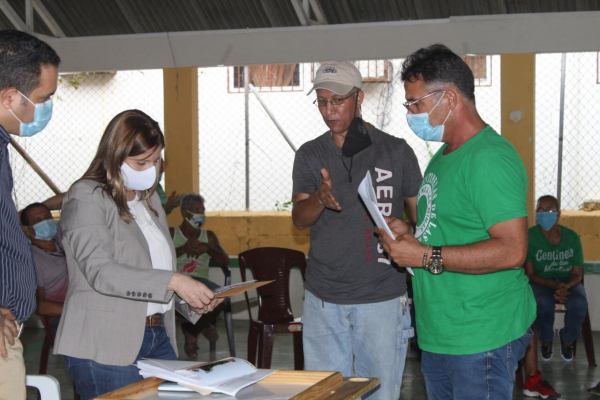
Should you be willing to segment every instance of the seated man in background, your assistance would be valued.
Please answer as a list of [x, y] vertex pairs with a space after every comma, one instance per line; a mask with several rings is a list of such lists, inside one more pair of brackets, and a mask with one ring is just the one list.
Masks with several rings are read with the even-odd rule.
[[572, 230], [558, 224], [560, 213], [558, 201], [555, 197], [547, 195], [538, 199], [536, 210], [536, 220], [539, 224], [529, 229], [529, 244], [525, 267], [525, 271], [529, 278], [537, 304], [537, 321], [538, 333], [541, 343], [541, 353], [543, 361], [548, 361], [552, 358], [553, 352], [555, 303], [564, 304], [567, 310], [565, 316], [565, 327], [558, 331], [561, 344], [561, 356], [566, 361], [572, 361], [574, 352], [573, 343], [578, 337], [588, 307], [586, 294], [582, 284], [583, 272], [583, 254], [581, 242], [578, 234]]
[[68, 286], [68, 273], [65, 255], [62, 243], [62, 233], [53, 218], [49, 207], [42, 203], [32, 203], [22, 210], [20, 216], [23, 229], [30, 240], [34, 263], [37, 274], [37, 286], [36, 295], [37, 307], [36, 314], [51, 317], [50, 322], [55, 334], [58, 327]]
[[[215, 233], [201, 228], [206, 218], [205, 213], [204, 198], [197, 194], [192, 193], [184, 196], [181, 201], [180, 207], [183, 218], [181, 225], [169, 229], [176, 251], [178, 271], [188, 275], [204, 284], [213, 291], [220, 286], [209, 280], [209, 262], [212, 257], [220, 265], [229, 266], [229, 257], [221, 246]], [[197, 355], [197, 339], [199, 332], [210, 341], [217, 341], [218, 335], [214, 323], [222, 307], [218, 307], [212, 312], [202, 316], [195, 325], [187, 321], [182, 324], [182, 329], [185, 339], [184, 349], [189, 358], [195, 359]]]

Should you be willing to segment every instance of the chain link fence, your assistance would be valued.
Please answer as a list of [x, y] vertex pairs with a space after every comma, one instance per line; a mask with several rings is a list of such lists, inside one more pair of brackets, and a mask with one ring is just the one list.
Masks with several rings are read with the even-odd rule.
[[[536, 198], [544, 194], [556, 194], [559, 186], [558, 172], [561, 167], [562, 209], [579, 209], [585, 200], [600, 198], [598, 180], [600, 166], [591, 161], [600, 151], [600, 143], [592, 137], [600, 116], [596, 110], [600, 95], [597, 53], [571, 53], [566, 56], [563, 144], [563, 158], [559, 160], [559, 134], [561, 86], [561, 54], [537, 54], [536, 69]], [[162, 70], [145, 70], [61, 75], [55, 102], [53, 118], [44, 132], [32, 138], [17, 138], [17, 140], [63, 192], [84, 173], [95, 153], [100, 138], [108, 122], [119, 112], [129, 108], [139, 108], [163, 125], [163, 89]], [[314, 102], [315, 95], [305, 96], [311, 88], [318, 64], [300, 63], [291, 65], [250, 67], [248, 80], [257, 87], [248, 96], [249, 148], [249, 209], [253, 211], [290, 210], [294, 151], [282, 131], [296, 149], [328, 130]], [[199, 68], [199, 127], [200, 191], [206, 197], [208, 210], [246, 210], [246, 102], [243, 67]], [[440, 144], [423, 142], [410, 131], [405, 119], [403, 86], [399, 76], [402, 59], [357, 62], [364, 78], [363, 119], [388, 133], [405, 139], [414, 150], [423, 171]], [[484, 120], [500, 133], [500, 55], [464, 57], [475, 73], [477, 107]], [[15, 151], [11, 150], [11, 163], [15, 180], [14, 198], [18, 208], [50, 197], [53, 193]]]
[[[274, 66], [270, 70], [263, 66], [249, 68], [250, 81], [256, 86], [256, 94], [250, 90], [248, 98], [249, 132], [249, 208], [253, 211], [283, 210], [290, 209], [291, 204], [294, 151], [281, 132], [285, 134], [296, 148], [328, 130], [318, 109], [313, 103], [315, 95], [305, 95], [310, 91], [318, 64], [301, 63], [284, 66]], [[200, 190], [207, 200], [209, 210], [244, 210], [246, 203], [245, 102], [243, 74], [243, 67], [199, 68]], [[363, 119], [390, 134], [405, 139], [414, 149], [423, 172], [432, 155], [440, 148], [439, 144], [423, 142], [411, 131], [406, 122], [404, 103], [404, 88], [400, 79], [401, 59], [394, 60], [362, 61], [356, 62], [363, 76], [364, 101], [362, 107]], [[500, 56], [472, 56], [466, 57], [476, 76], [476, 93], [478, 108], [483, 117], [491, 126], [500, 132]]]
[[[44, 131], [32, 138], [14, 138], [58, 187], [62, 191], [67, 191], [73, 182], [81, 177], [91, 162], [105, 128], [112, 118], [121, 111], [134, 108], [142, 110], [163, 125], [163, 108], [164, 104], [162, 70], [143, 70], [145, 71], [102, 72], [78, 74], [60, 75], [58, 87], [54, 100], [53, 117]], [[17, 208], [21, 209], [33, 202], [40, 202], [55, 194], [50, 189], [16, 151], [9, 146], [14, 179], [14, 191], [13, 195]]]
[[[595, 130], [600, 122], [598, 107], [600, 103], [600, 84], [598, 72], [598, 53], [569, 53], [564, 56], [564, 86], [561, 77], [563, 62], [561, 54], [541, 54], [536, 56], [536, 157], [535, 161], [536, 173], [535, 181], [536, 191], [535, 195], [536, 199], [543, 195], [550, 194], [556, 196], [560, 192], [561, 209], [580, 209], [585, 200], [600, 200], [600, 165], [593, 161], [600, 152], [600, 143], [595, 137]], [[562, 122], [562, 157], [560, 153], [561, 141], [561, 118]], [[561, 96], [563, 96], [563, 107], [561, 107]]]

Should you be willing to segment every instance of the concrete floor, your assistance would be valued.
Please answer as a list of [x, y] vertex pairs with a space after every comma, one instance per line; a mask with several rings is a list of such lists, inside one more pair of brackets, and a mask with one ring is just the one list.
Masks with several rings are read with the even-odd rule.
[[[587, 388], [595, 385], [600, 379], [600, 368], [588, 368], [583, 342], [579, 343], [578, 354], [573, 363], [564, 363], [559, 354], [559, 345], [555, 342], [555, 354], [551, 362], [540, 362], [540, 368], [545, 379], [551, 383], [555, 389], [562, 393], [562, 399], [593, 399], [598, 397], [586, 394]], [[409, 351], [403, 378], [401, 399], [426, 399], [424, 381], [420, 372], [420, 361], [414, 352]], [[27, 371], [31, 374], [37, 374], [39, 366], [40, 353], [44, 336], [44, 329], [26, 329], [23, 333], [22, 339], [25, 350], [25, 356]], [[293, 349], [291, 335], [282, 334], [276, 337], [273, 354], [272, 369], [293, 369]], [[61, 357], [51, 355], [48, 364], [48, 374], [56, 377], [60, 383], [63, 400], [73, 400], [73, 388], [72, 381]], [[218, 327], [220, 338], [217, 344], [217, 352], [210, 355], [208, 341], [201, 342], [198, 360], [207, 360], [224, 358], [229, 356], [226, 333], [223, 321], [219, 319]], [[247, 342], [248, 322], [243, 320], [234, 320], [234, 326], [237, 356], [245, 359], [247, 352]], [[596, 345], [596, 358], [600, 363], [600, 332], [594, 332], [594, 341]], [[177, 330], [180, 359], [185, 359], [185, 354], [183, 350], [183, 337], [179, 329]], [[35, 389], [29, 388], [27, 400], [33, 400], [37, 399]], [[515, 393], [513, 399], [519, 400], [528, 398], [519, 393]]]

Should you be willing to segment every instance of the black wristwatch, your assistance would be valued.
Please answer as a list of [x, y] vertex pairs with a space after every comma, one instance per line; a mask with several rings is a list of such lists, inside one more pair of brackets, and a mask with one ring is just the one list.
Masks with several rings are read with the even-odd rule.
[[427, 263], [426, 269], [431, 273], [435, 275], [441, 274], [444, 270], [442, 256], [442, 246], [432, 246], [432, 253], [429, 265]]

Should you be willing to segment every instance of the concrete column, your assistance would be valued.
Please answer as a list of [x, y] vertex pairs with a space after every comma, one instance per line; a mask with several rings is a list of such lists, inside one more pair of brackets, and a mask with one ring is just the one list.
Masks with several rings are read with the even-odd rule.
[[514, 147], [523, 161], [528, 177], [527, 210], [529, 214], [529, 225], [535, 225], [535, 201], [534, 197], [535, 179], [535, 54], [528, 53], [524, 54], [501, 54], [501, 133]]
[[[199, 153], [198, 106], [198, 73], [197, 68], [191, 67], [187, 68], [167, 68], [163, 70], [164, 94], [164, 131], [166, 143], [165, 158], [166, 162], [165, 177], [165, 191], [168, 196], [174, 189], [180, 193], [199, 192]], [[181, 214], [177, 208], [168, 217], [169, 226], [179, 225], [181, 221]]]

